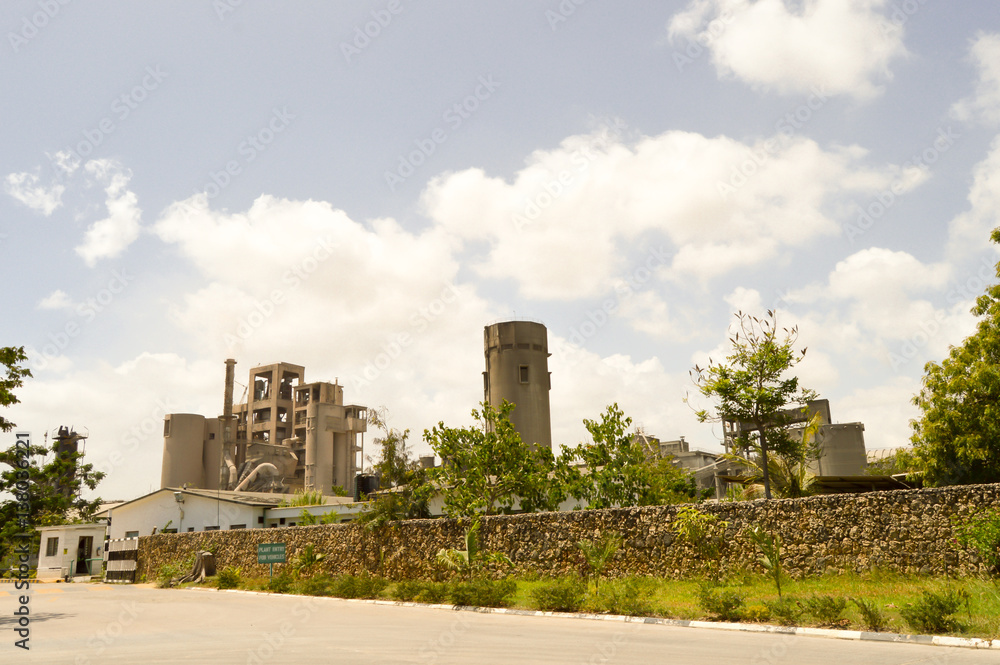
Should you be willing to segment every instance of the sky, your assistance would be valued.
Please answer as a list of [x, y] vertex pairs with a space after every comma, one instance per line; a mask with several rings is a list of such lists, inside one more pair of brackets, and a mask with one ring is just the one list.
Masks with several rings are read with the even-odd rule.
[[26, 346], [32, 375], [4, 415], [38, 440], [63, 424], [87, 433], [86, 459], [108, 474], [96, 493], [106, 499], [129, 499], [159, 487], [164, 413], [221, 414], [226, 357], [236, 359], [238, 401], [251, 367], [283, 361], [306, 366], [306, 381], [340, 381], [348, 403], [387, 408], [391, 427], [409, 430], [415, 454], [430, 451], [421, 433], [434, 425], [466, 426], [482, 397], [483, 326], [514, 318], [542, 321], [549, 331], [553, 442], [569, 446], [587, 439], [583, 423], [616, 402], [645, 431], [666, 440], [684, 436], [697, 449], [720, 450], [719, 425], [698, 422], [694, 410], [708, 405], [688, 375], [693, 365], [724, 358], [735, 311], [761, 316], [771, 308], [809, 352], [795, 371], [802, 384], [829, 399], [835, 422], [863, 422], [868, 449], [907, 445], [925, 362], [940, 360], [974, 330], [973, 301], [996, 277], [997, 248], [988, 238], [1000, 214], [1000, 14], [991, 0], [752, 0], [423, 2], [205, 1], [86, 3], [63, 0], [9, 0], [0, 19], [0, 264], [4, 283], [0, 346]]

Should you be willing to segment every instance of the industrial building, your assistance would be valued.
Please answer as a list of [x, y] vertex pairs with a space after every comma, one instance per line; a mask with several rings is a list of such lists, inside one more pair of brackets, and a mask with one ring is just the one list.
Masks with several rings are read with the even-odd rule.
[[226, 360], [226, 376], [223, 415], [215, 418], [192, 414], [166, 414], [164, 422], [164, 449], [160, 488], [188, 487], [209, 490], [250, 491], [284, 493], [308, 490], [331, 496], [334, 486], [353, 493], [367, 425], [367, 408], [361, 405], [344, 404], [343, 387], [336, 383], [323, 382], [305, 383], [305, 367], [284, 362], [251, 368], [243, 401], [233, 404], [235, 359]]
[[492, 323], [484, 328], [484, 351], [486, 368], [483, 373], [484, 387], [484, 401], [498, 409], [505, 399], [515, 405], [510, 415], [511, 423], [521, 436], [522, 440], [533, 447], [552, 448], [549, 396], [551, 388], [551, 376], [548, 370], [548, 357], [547, 330], [542, 323], [524, 320]]

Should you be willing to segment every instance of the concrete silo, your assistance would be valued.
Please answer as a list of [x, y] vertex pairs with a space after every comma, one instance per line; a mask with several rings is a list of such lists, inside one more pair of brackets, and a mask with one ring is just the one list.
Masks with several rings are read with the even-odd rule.
[[202, 488], [204, 480], [204, 469], [203, 462], [206, 422], [206, 417], [195, 414], [166, 414], [164, 421], [164, 437], [163, 460], [161, 470], [161, 488], [180, 487], [187, 483], [190, 487]]
[[484, 330], [484, 349], [486, 369], [483, 374], [485, 401], [498, 408], [505, 399], [515, 405], [510, 417], [512, 423], [524, 441], [535, 447], [551, 448], [551, 433], [549, 395], [551, 384], [547, 363], [547, 332], [544, 324], [528, 321], [507, 321], [487, 325]]

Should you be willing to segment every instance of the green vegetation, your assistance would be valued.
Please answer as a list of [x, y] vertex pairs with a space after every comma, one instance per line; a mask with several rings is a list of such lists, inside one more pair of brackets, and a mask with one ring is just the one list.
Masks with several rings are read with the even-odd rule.
[[965, 520], [953, 516], [952, 522], [956, 535], [957, 544], [962, 547], [974, 551], [979, 558], [989, 567], [992, 574], [1000, 576], [1000, 510], [994, 509], [976, 514]]
[[760, 525], [747, 530], [747, 534], [754, 544], [760, 554], [758, 561], [769, 573], [775, 584], [778, 595], [781, 596], [781, 582], [782, 574], [781, 551], [782, 542], [780, 534], [766, 532]]
[[227, 566], [219, 570], [215, 580], [217, 588], [221, 590], [239, 588], [241, 580], [241, 569], [231, 566]]
[[321, 492], [317, 491], [302, 491], [296, 493], [289, 499], [283, 499], [278, 505], [278, 507], [295, 507], [304, 506], [323, 505], [325, 500]]
[[437, 562], [445, 568], [457, 572], [470, 580], [475, 576], [481, 576], [485, 574], [489, 565], [511, 567], [511, 561], [507, 556], [501, 553], [492, 553], [483, 551], [479, 542], [479, 531], [481, 524], [477, 518], [465, 531], [464, 538], [465, 549], [441, 549], [437, 554]]
[[953, 616], [964, 607], [969, 613], [971, 618], [971, 597], [967, 590], [961, 589], [948, 589], [941, 592], [923, 591], [920, 599], [908, 607], [901, 609], [900, 614], [907, 625], [915, 632], [926, 634], [961, 632], [966, 628]]
[[677, 512], [672, 525], [681, 542], [685, 543], [692, 548], [701, 561], [703, 568], [710, 577], [717, 578], [719, 573], [719, 557], [724, 543], [725, 531], [729, 524], [716, 515], [702, 512], [693, 507], [680, 507]]
[[792, 470], [802, 467], [808, 453], [808, 441], [795, 441], [788, 433], [788, 414], [783, 411], [792, 405], [803, 405], [816, 396], [813, 391], [800, 388], [797, 377], [788, 376], [789, 370], [799, 363], [805, 355], [806, 348], [796, 353], [797, 327], [780, 329], [784, 334], [780, 337], [775, 314], [770, 309], [764, 319], [737, 311], [737, 322], [730, 338], [732, 351], [723, 363], [710, 362], [705, 368], [695, 365], [691, 376], [702, 395], [719, 401], [714, 414], [706, 409], [695, 411], [700, 421], [732, 420], [747, 424], [755, 428], [751, 439], [748, 434], [738, 444], [761, 459], [751, 467], [759, 473], [766, 499], [772, 498], [771, 459], [772, 453], [786, 460], [781, 464]]
[[588, 569], [588, 578], [594, 581], [595, 594], [599, 592], [599, 584], [600, 578], [610, 561], [618, 551], [622, 543], [621, 537], [617, 534], [611, 533], [605, 533], [599, 541], [582, 540], [576, 543], [583, 555]]
[[567, 576], [545, 581], [531, 589], [530, 594], [531, 602], [537, 609], [545, 611], [572, 612], [579, 612], [587, 595], [587, 584], [579, 578], [574, 576]]

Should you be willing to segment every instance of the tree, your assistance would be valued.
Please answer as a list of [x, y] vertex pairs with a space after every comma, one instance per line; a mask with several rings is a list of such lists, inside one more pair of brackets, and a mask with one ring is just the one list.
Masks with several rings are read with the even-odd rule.
[[761, 458], [760, 469], [766, 498], [771, 499], [770, 456], [773, 449], [778, 455], [805, 456], [804, 444], [788, 436], [788, 414], [783, 411], [791, 404], [803, 404], [816, 397], [813, 391], [800, 388], [797, 377], [788, 377], [788, 371], [802, 360], [806, 352], [805, 347], [798, 353], [794, 349], [798, 334], [797, 327], [780, 329], [783, 334], [780, 338], [775, 313], [769, 309], [763, 319], [738, 311], [735, 331], [730, 327], [730, 342], [732, 351], [724, 363], [715, 363], [710, 358], [708, 368], [695, 366], [692, 373], [695, 384], [703, 395], [719, 400], [713, 416], [707, 409], [695, 412], [701, 422], [723, 420], [740, 423], [754, 431], [753, 438], [740, 441], [742, 448], [755, 450]]
[[[574, 448], [563, 447], [555, 474], [566, 484], [568, 493], [575, 498], [587, 502], [587, 508], [597, 509], [624, 506], [658, 505], [696, 500], [700, 494], [690, 473], [673, 465], [670, 460], [657, 458], [658, 451], [649, 451], [638, 435], [627, 430], [633, 421], [614, 403], [606, 408], [599, 421], [585, 419], [583, 423], [594, 441]], [[578, 470], [581, 464], [585, 467], [585, 471]]]
[[[941, 363], [927, 362], [921, 389], [912, 402], [923, 412], [920, 418], [912, 422], [914, 454], [924, 473], [924, 483], [932, 486], [979, 483], [992, 483], [1000, 481], [1000, 285], [993, 284], [978, 299], [971, 312], [980, 318], [974, 333], [957, 346], [951, 348], [948, 356]], [[992, 231], [991, 239], [1000, 244], [1000, 228]], [[1000, 277], [1000, 263], [996, 273]]]
[[383, 432], [374, 438], [374, 443], [380, 446], [380, 453], [378, 459], [367, 458], [373, 470], [379, 475], [380, 487], [389, 488], [405, 485], [419, 467], [419, 463], [412, 458], [407, 440], [410, 432], [409, 428], [402, 431], [388, 426], [388, 410], [384, 406], [380, 409], [369, 409], [369, 423]]
[[[30, 370], [19, 365], [28, 359], [23, 347], [1, 347], [0, 352], [0, 363], [4, 366], [6, 376], [0, 380], [0, 406], [6, 407], [20, 402], [14, 393], [15, 389], [22, 387], [24, 378], [32, 376]], [[0, 431], [7, 432], [16, 427], [14, 423], [0, 416]]]
[[369, 423], [383, 432], [373, 440], [380, 446], [379, 458], [366, 457], [372, 469], [379, 474], [380, 488], [392, 492], [380, 492], [357, 520], [374, 530], [399, 520], [429, 517], [427, 475], [420, 467], [418, 462], [412, 458], [407, 441], [410, 429], [401, 431], [388, 425], [388, 410], [383, 407], [377, 410], [369, 410]]
[[517, 501], [522, 511], [529, 512], [550, 507], [553, 498], [544, 488], [553, 465], [551, 450], [543, 448], [533, 449], [523, 441], [508, 417], [514, 405], [505, 400], [498, 410], [486, 402], [481, 403], [482, 411], [472, 410], [472, 417], [481, 423], [478, 427], [448, 428], [441, 422], [431, 430], [425, 430], [424, 439], [442, 459], [442, 465], [432, 470], [431, 477], [444, 491], [445, 511], [449, 516], [473, 517], [511, 511]]

